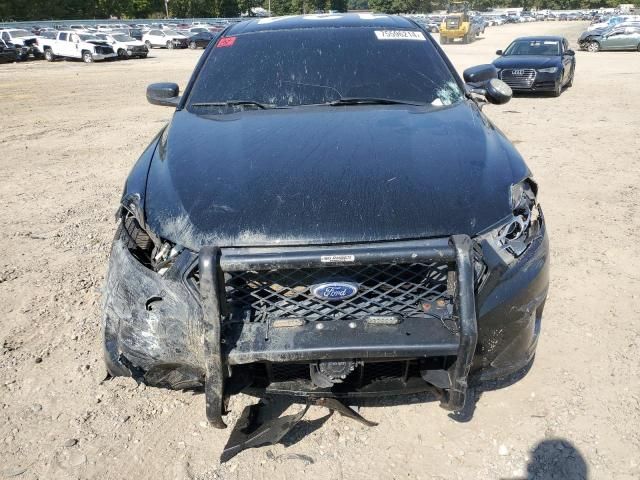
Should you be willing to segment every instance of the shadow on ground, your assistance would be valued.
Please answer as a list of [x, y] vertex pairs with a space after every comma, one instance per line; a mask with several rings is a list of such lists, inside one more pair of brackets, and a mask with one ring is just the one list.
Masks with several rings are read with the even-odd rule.
[[527, 465], [526, 469], [527, 477], [504, 478], [501, 480], [587, 480], [589, 477], [589, 472], [587, 464], [583, 456], [577, 448], [569, 441], [565, 439], [547, 439], [538, 443], [531, 451], [531, 459]]

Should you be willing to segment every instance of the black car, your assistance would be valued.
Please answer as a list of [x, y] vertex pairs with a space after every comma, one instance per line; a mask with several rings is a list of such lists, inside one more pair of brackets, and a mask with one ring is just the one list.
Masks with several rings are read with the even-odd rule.
[[19, 52], [15, 45], [11, 43], [6, 43], [4, 40], [0, 39], [0, 63], [11, 63], [16, 62], [19, 58]]
[[574, 50], [569, 49], [569, 42], [564, 37], [550, 36], [537, 36], [516, 38], [504, 51], [499, 50], [495, 53], [500, 56], [492, 62], [499, 71], [499, 77], [515, 91], [528, 92], [550, 92], [555, 96], [559, 96], [565, 87], [571, 87], [574, 79], [576, 62]]
[[209, 44], [217, 35], [210, 32], [200, 32], [193, 35], [188, 38], [188, 45], [190, 49], [202, 48], [206, 48]]
[[204, 387], [208, 419], [215, 427], [224, 427], [225, 401], [236, 392], [300, 395], [314, 400], [437, 391], [446, 409], [463, 410], [469, 385], [526, 371], [534, 358], [548, 286], [548, 241], [535, 181], [517, 150], [480, 110], [484, 102], [505, 103], [512, 95], [491, 64], [466, 69], [463, 81], [431, 35], [408, 18], [349, 14], [326, 17], [291, 17], [268, 21], [256, 19], [232, 25], [205, 50], [182, 96], [176, 83], [150, 84], [146, 95], [151, 103], [176, 108], [171, 122], [158, 133], [133, 168], [125, 184], [106, 282], [104, 304], [104, 352], [109, 374], [131, 376], [146, 384], [177, 389]]

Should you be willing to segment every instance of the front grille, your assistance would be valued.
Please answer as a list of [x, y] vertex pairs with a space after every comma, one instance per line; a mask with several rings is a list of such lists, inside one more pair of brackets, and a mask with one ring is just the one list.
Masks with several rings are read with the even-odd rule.
[[111, 47], [105, 46], [96, 46], [95, 49], [96, 53], [99, 54], [110, 54], [114, 53], [114, 51]]
[[[451, 295], [447, 288], [449, 266], [445, 263], [415, 263], [411, 264], [389, 264], [287, 269], [276, 269], [261, 271], [225, 272], [225, 303], [222, 310], [226, 321], [239, 322], [262, 322], [278, 318], [303, 318], [310, 321], [323, 320], [346, 320], [362, 318], [374, 315], [409, 317], [424, 315], [423, 303], [449, 299]], [[338, 301], [331, 301], [318, 298], [311, 294], [311, 285], [336, 281], [358, 283], [358, 292], [354, 297]]]
[[536, 70], [525, 68], [523, 69], [505, 69], [500, 72], [500, 78], [512, 88], [531, 88], [536, 78]]

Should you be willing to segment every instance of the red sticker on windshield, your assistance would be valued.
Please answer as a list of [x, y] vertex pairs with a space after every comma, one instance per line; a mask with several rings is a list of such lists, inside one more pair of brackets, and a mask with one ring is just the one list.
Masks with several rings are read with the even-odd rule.
[[216, 48], [230, 47], [235, 43], [236, 37], [225, 37], [221, 39], [220, 39], [216, 45]]

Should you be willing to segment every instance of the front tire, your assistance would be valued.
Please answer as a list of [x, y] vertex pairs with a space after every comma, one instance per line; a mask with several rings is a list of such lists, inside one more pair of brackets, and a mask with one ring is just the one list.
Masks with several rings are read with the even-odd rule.
[[197, 47], [196, 43], [192, 41], [192, 42], [189, 43], [189, 48], [193, 50], [197, 48]]
[[44, 52], [44, 56], [47, 61], [51, 62], [55, 61], [55, 56], [52, 51], [51, 49], [46, 49]]
[[125, 50], [123, 49], [119, 49], [117, 52], [118, 57], [121, 59], [127, 59], [127, 55]]
[[593, 41], [589, 43], [587, 49], [588, 51], [594, 53], [599, 52], [600, 48], [599, 42]]
[[560, 80], [559, 82], [557, 82], [552, 93], [553, 98], [554, 97], [558, 97], [561, 95], [562, 91], [562, 84]]
[[93, 57], [91, 53], [92, 52], [83, 52], [82, 57], [84, 63], [93, 63]]
[[174, 45], [172, 41], [168, 41], [166, 45], [166, 48], [169, 49], [173, 49], [174, 47]]
[[571, 71], [569, 80], [566, 86], [568, 88], [572, 87], [575, 74], [575, 66], [573, 66]]
[[153, 48], [151, 43], [148, 39], [146, 42], [145, 40], [145, 44], [150, 51]]

